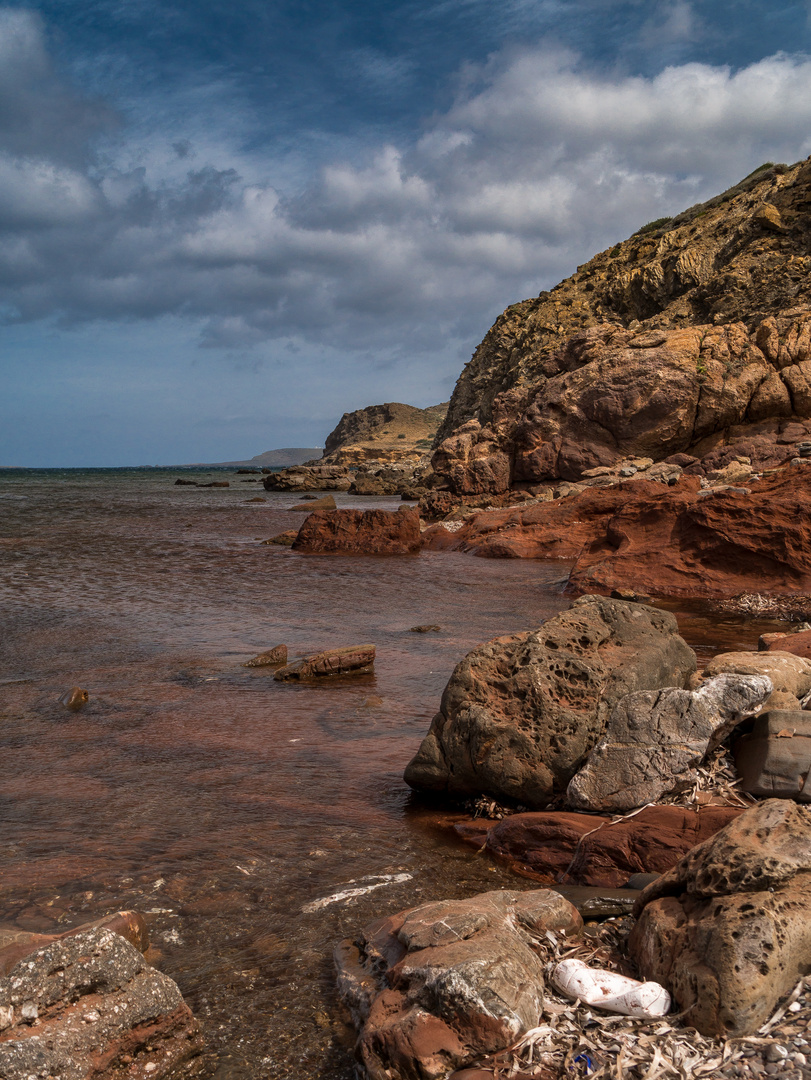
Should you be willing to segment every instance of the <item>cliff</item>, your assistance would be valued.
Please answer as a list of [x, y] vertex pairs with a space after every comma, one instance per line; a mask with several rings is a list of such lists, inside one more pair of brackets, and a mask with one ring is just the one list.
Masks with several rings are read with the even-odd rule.
[[356, 466], [369, 461], [392, 462], [408, 459], [419, 460], [430, 451], [440, 425], [446, 414], [448, 402], [423, 409], [400, 403], [386, 403], [368, 407], [344, 414], [338, 424], [326, 439], [323, 462], [348, 466]]
[[460, 376], [439, 434], [433, 461], [436, 486], [459, 496], [498, 494], [560, 480], [578, 481], [585, 472], [638, 455], [658, 460], [685, 453], [716, 466], [743, 454], [758, 468], [786, 459], [786, 446], [807, 439], [811, 402], [811, 159], [792, 166], [766, 166], [728, 191], [669, 220], [652, 223], [621, 244], [594, 257], [553, 290], [509, 307], [497, 320]]

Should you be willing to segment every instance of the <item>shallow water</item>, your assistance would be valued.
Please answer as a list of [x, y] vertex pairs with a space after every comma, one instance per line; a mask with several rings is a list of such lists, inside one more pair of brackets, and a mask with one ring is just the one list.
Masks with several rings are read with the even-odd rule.
[[[220, 1080], [352, 1077], [351, 1034], [336, 1000], [331, 955], [334, 944], [376, 916], [434, 898], [466, 895], [492, 887], [532, 887], [457, 842], [448, 826], [460, 815], [423, 805], [410, 794], [401, 772], [424, 736], [453, 666], [471, 647], [494, 636], [536, 626], [568, 603], [562, 592], [566, 566], [427, 553], [403, 558], [308, 557], [258, 541], [299, 524], [306, 515], [286, 509], [301, 497], [269, 492], [233, 473], [204, 475], [161, 470], [31, 471], [0, 471], [0, 608], [3, 626], [0, 676], [0, 921], [26, 929], [54, 932], [126, 906], [147, 911], [153, 940], [152, 960], [177, 981], [208, 1034], [207, 1076]], [[283, 641], [294, 654], [367, 641], [377, 645], [375, 674], [314, 685], [277, 684], [268, 670], [241, 667], [252, 655]], [[719, 620], [694, 612], [681, 615], [683, 631], [704, 659], [720, 648], [756, 647], [757, 635], [772, 624]], [[89, 690], [89, 704], [76, 714], [56, 701], [73, 684]], [[228, 489], [175, 487], [177, 476], [230, 480]], [[395, 507], [394, 500], [340, 497], [339, 505]], [[440, 632], [412, 633], [416, 624], [440, 624]]]

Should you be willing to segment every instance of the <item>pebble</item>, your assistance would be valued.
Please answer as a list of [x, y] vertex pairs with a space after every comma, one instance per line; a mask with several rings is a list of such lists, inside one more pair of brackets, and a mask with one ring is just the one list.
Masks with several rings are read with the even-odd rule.
[[788, 1049], [784, 1046], [776, 1043], [770, 1045], [767, 1049], [764, 1056], [767, 1062], [774, 1063], [783, 1062], [788, 1056]]

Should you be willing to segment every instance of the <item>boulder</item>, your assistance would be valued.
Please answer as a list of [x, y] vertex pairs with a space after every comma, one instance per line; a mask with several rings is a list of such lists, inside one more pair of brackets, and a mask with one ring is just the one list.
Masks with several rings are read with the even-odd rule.
[[137, 949], [109, 929], [98, 928], [77, 933], [43, 946], [15, 966], [0, 982], [0, 1075], [5, 1080], [28, 1080], [32, 1077], [58, 1076], [61, 1080], [116, 1080], [124, 1076], [133, 1080], [156, 1080], [173, 1075], [177, 1068], [202, 1050], [202, 1038], [197, 1024], [174, 981], [148, 965]]
[[811, 811], [788, 800], [769, 799], [747, 810], [711, 838], [693, 848], [673, 868], [644, 890], [634, 910], [638, 920], [629, 938], [629, 950], [643, 976], [665, 984], [690, 1023], [704, 1034], [731, 1037], [752, 1034], [772, 1015], [778, 1003], [811, 968]]
[[264, 652], [259, 654], [241, 665], [250, 668], [257, 667], [287, 665], [288, 650], [286, 645], [280, 644]]
[[19, 930], [13, 927], [0, 927], [0, 976], [6, 975], [21, 960], [42, 946], [80, 933], [99, 928], [111, 930], [124, 938], [143, 953], [148, 949], [149, 941], [146, 923], [142, 915], [135, 911], [121, 911], [103, 917], [92, 922], [86, 923], [57, 935], [40, 934]]
[[334, 496], [327, 495], [320, 498], [313, 498], [307, 501], [296, 504], [289, 508], [292, 511], [304, 511], [308, 512], [323, 511], [333, 511], [337, 508]]
[[786, 651], [769, 650], [764, 652], [734, 652], [718, 654], [709, 661], [701, 674], [701, 679], [705, 680], [723, 673], [766, 676], [771, 682], [775, 693], [784, 693], [792, 695], [796, 699], [802, 699], [811, 689], [811, 660], [796, 656]]
[[266, 475], [262, 482], [266, 490], [274, 490], [298, 492], [307, 491], [348, 491], [352, 481], [347, 469], [339, 465], [315, 465], [307, 466], [296, 466]]
[[736, 741], [733, 748], [736, 769], [742, 790], [759, 797], [773, 797], [795, 799], [800, 802], [811, 802], [811, 712], [796, 710], [771, 710], [757, 717], [752, 731]]
[[264, 545], [274, 545], [291, 547], [295, 541], [299, 531], [294, 529], [285, 531], [261, 542]]
[[372, 670], [375, 658], [375, 646], [369, 644], [332, 649], [307, 655], [289, 665], [278, 668], [273, 676], [276, 681], [291, 681], [337, 675], [356, 674], [365, 674]]
[[[811, 661], [811, 629], [779, 636], [779, 640], [769, 641], [766, 645], [767, 651], [776, 651], [787, 652]], [[762, 635], [763, 639], [772, 635]]]
[[587, 762], [568, 784], [567, 804], [579, 810], [606, 811], [624, 811], [655, 802], [689, 774], [690, 770], [743, 719], [760, 711], [773, 689], [771, 681], [764, 675], [721, 674], [707, 680], [695, 691], [672, 687], [657, 691], [637, 691], [620, 699], [612, 711], [605, 734], [590, 753]]
[[462, 1068], [484, 1055], [502, 1049], [536, 1024], [543, 1006], [544, 964], [532, 947], [534, 938], [548, 931], [576, 934], [583, 922], [571, 904], [550, 889], [519, 893], [503, 890], [461, 900], [432, 902], [367, 925], [356, 941], [344, 941], [336, 951], [339, 990], [352, 1013], [359, 1034], [356, 1052], [367, 1076], [376, 1080], [444, 1080], [450, 1070]]
[[460, 823], [455, 828], [461, 837], [479, 847], [485, 845], [489, 854], [504, 862], [521, 875], [546, 884], [573, 884], [613, 888], [623, 887], [636, 873], [648, 872], [663, 873], [673, 867], [679, 858], [697, 844], [711, 836], [741, 813], [739, 808], [708, 805], [695, 810], [682, 806], [649, 806], [628, 819], [612, 823], [607, 817], [566, 812], [543, 812], [514, 814], [494, 823]]
[[465, 796], [483, 794], [515, 800], [531, 807], [544, 806], [555, 793], [562, 792], [602, 734], [613, 704], [629, 692], [683, 684], [695, 666], [695, 656], [678, 633], [677, 623], [671, 613], [615, 599], [586, 595], [538, 629], [493, 640], [470, 652], [454, 669], [426, 738], [405, 772], [405, 781], [414, 788]]
[[416, 508], [403, 506], [396, 511], [343, 509], [328, 514], [322, 511], [311, 514], [304, 522], [293, 545], [293, 550], [313, 554], [405, 555], [418, 552], [420, 548], [419, 512]]

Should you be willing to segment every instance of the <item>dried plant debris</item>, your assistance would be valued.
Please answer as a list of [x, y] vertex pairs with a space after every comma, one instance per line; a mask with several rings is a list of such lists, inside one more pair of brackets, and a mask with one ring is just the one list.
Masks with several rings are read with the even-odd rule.
[[811, 619], [811, 596], [803, 594], [778, 595], [757, 593], [744, 593], [731, 598], [711, 600], [706, 603], [710, 610], [728, 613], [749, 615], [753, 617], [768, 618], [793, 622]]
[[[544, 994], [544, 1010], [537, 1026], [499, 1054], [479, 1063], [479, 1067], [492, 1073], [495, 1080], [553, 1080], [560, 1077], [588, 1077], [597, 1080], [658, 1080], [668, 1078], [750, 1078], [779, 1074], [781, 1080], [809, 1080], [811, 1074], [811, 998], [811, 977], [801, 981], [772, 1017], [754, 1036], [725, 1040], [702, 1036], [688, 1025], [689, 1017], [679, 1013], [651, 1021], [601, 1012], [558, 995], [548, 982]], [[547, 972], [560, 960], [575, 957], [593, 965], [633, 974], [624, 955], [624, 943], [633, 920], [622, 918], [608, 921], [592, 931], [596, 936], [576, 943], [548, 931], [534, 946], [547, 962]]]
[[707, 804], [736, 806], [747, 808], [757, 801], [753, 796], [737, 790], [740, 781], [729, 748], [722, 744], [713, 751], [697, 766], [668, 794], [658, 801], [662, 804], [676, 804], [696, 808]]

